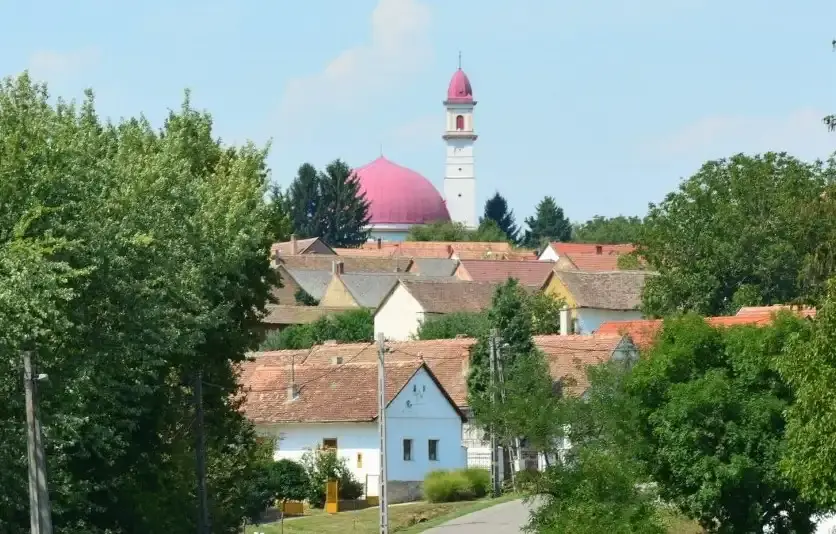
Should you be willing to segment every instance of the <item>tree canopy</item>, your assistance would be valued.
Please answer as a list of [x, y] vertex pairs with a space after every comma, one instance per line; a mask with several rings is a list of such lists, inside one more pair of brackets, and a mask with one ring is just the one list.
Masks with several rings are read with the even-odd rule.
[[[257, 342], [256, 331], [276, 275], [269, 265], [268, 250], [272, 239], [266, 198], [266, 149], [224, 146], [213, 137], [211, 116], [192, 109], [188, 96], [157, 131], [143, 117], [108, 123], [98, 119], [91, 91], [80, 104], [49, 100], [46, 88], [23, 75], [0, 84], [0, 352], [11, 357], [31, 349], [38, 372], [50, 376], [39, 392], [55, 533], [194, 532], [196, 512], [192, 390], [197, 369], [203, 372], [210, 514], [215, 532], [237, 532], [257, 496], [251, 482], [264, 464], [252, 428], [238, 409], [234, 367]], [[0, 523], [9, 534], [29, 532], [23, 397], [19, 360], [0, 357], [0, 433], [3, 437], [0, 452]]]
[[535, 215], [524, 219], [529, 229], [525, 231], [523, 241], [526, 247], [539, 248], [549, 242], [558, 241], [570, 241], [572, 234], [572, 227], [570, 221], [564, 214], [562, 208], [558, 206], [554, 198], [548, 195], [537, 204]]
[[833, 201], [822, 197], [827, 177], [834, 170], [821, 164], [807, 164], [785, 154], [770, 153], [760, 156], [737, 155], [732, 158], [708, 162], [693, 176], [686, 180], [659, 205], [652, 205], [637, 239], [638, 252], [660, 275], [647, 281], [643, 298], [645, 312], [652, 315], [663, 315], [679, 311], [692, 311], [705, 315], [733, 314], [739, 306], [787, 303], [803, 297], [809, 291], [804, 284], [804, 273], [814, 254], [829, 237], [836, 235], [833, 230], [836, 220], [822, 216], [823, 205]]
[[506, 240], [513, 242], [517, 242], [519, 234], [519, 229], [516, 223], [513, 210], [509, 209], [506, 199], [497, 191], [493, 196], [486, 201], [482, 218], [480, 218], [480, 223], [489, 220], [493, 220], [506, 236]]
[[575, 225], [572, 230], [572, 240], [581, 243], [612, 244], [631, 244], [636, 242], [642, 225], [642, 219], [635, 216], [626, 216], [606, 217], [598, 215], [583, 223]]
[[303, 349], [332, 340], [345, 343], [354, 342], [371, 342], [374, 335], [374, 323], [372, 311], [365, 309], [356, 309], [322, 317], [309, 324], [292, 325], [282, 330], [269, 333], [259, 347], [262, 351], [292, 349]]
[[367, 241], [369, 233], [367, 227], [369, 223], [369, 204], [361, 190], [356, 176], [351, 168], [344, 162], [338, 159], [327, 165], [323, 172], [317, 171], [315, 167], [308, 163], [301, 165], [294, 180], [288, 190], [287, 197], [288, 210], [293, 229], [299, 238], [319, 237], [331, 247], [355, 247]]
[[496, 222], [490, 219], [483, 219], [477, 229], [471, 230], [461, 223], [445, 221], [434, 222], [426, 225], [416, 225], [411, 227], [407, 237], [407, 241], [430, 241], [453, 242], [504, 242], [508, 241], [507, 235], [500, 229]]

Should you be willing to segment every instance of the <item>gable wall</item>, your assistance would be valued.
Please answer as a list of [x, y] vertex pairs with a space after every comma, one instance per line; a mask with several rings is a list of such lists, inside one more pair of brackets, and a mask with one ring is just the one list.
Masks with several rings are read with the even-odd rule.
[[355, 300], [342, 281], [337, 276], [333, 276], [326, 289], [320, 302], [320, 306], [339, 307], [360, 307], [359, 303]]
[[402, 284], [398, 284], [391, 294], [377, 311], [374, 318], [375, 340], [381, 331], [387, 340], [402, 341], [408, 340], [417, 333], [418, 328], [424, 319], [424, 309]]

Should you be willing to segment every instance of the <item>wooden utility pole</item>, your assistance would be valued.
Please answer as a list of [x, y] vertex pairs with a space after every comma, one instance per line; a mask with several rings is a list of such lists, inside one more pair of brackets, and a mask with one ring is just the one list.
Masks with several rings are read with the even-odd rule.
[[377, 339], [378, 349], [378, 426], [380, 443], [379, 474], [379, 534], [388, 534], [388, 494], [387, 461], [386, 416], [386, 409], [385, 350], [386, 352], [384, 334], [380, 332]]
[[196, 460], [198, 502], [199, 509], [198, 522], [198, 534], [210, 534], [210, 527], [206, 481], [206, 453], [204, 419], [202, 376], [202, 371], [198, 370], [196, 374], [194, 389], [194, 401], [196, 413], [195, 424], [195, 436], [196, 442], [195, 446]]
[[[495, 424], [491, 423], [490, 428], [491, 470], [492, 493], [494, 497], [498, 497], [501, 492], [499, 469], [499, 457]], [[496, 402], [496, 389], [495, 378], [497, 363], [497, 343], [498, 333], [496, 329], [492, 329], [491, 332], [489, 342], [490, 379], [489, 384], [490, 390], [491, 406], [495, 408]]]
[[36, 382], [42, 377], [33, 373], [32, 354], [28, 351], [22, 352], [27, 430], [28, 459], [29, 467], [30, 527], [32, 534], [52, 534], [51, 509], [46, 474], [46, 464], [42, 438], [42, 429], [38, 416]]

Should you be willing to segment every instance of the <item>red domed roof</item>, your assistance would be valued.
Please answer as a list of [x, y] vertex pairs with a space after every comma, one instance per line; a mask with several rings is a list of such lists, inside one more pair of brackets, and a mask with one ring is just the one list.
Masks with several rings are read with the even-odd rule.
[[394, 163], [381, 156], [365, 166], [355, 170], [360, 184], [360, 189], [364, 192], [369, 203], [370, 224], [423, 224], [435, 221], [449, 221], [450, 217], [443, 199], [431, 182], [418, 173]]
[[447, 95], [447, 101], [453, 102], [468, 103], [473, 102], [473, 94], [470, 82], [467, 76], [460, 67], [454, 74], [449, 85]]

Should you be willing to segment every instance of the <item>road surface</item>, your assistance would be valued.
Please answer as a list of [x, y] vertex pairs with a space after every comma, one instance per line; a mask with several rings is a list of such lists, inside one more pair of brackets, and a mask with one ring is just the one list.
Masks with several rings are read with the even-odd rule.
[[519, 534], [522, 528], [528, 521], [530, 508], [533, 504], [523, 504], [523, 500], [515, 500], [493, 506], [458, 518], [437, 527], [427, 530], [425, 534]]

